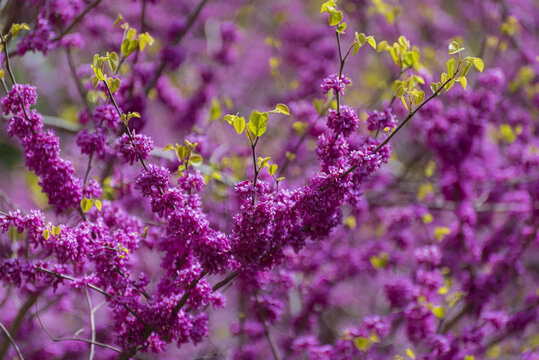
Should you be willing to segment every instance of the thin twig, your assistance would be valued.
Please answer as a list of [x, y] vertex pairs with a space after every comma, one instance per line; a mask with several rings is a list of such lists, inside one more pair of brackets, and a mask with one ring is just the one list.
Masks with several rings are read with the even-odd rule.
[[[9, 332], [15, 336], [19, 330], [22, 325], [24, 317], [32, 306], [37, 300], [37, 296], [33, 293], [25, 302], [19, 310], [15, 318], [9, 327]], [[5, 340], [0, 346], [0, 359], [3, 359], [9, 347], [9, 341]]]
[[0, 327], [3, 331], [13, 346], [20, 360], [24, 360], [19, 348], [9, 332], [5, 327], [0, 321]]
[[258, 297], [255, 293], [255, 298], [257, 305], [258, 312], [264, 327], [265, 336], [269, 344], [272, 351], [273, 357], [275, 360], [279, 360], [279, 358], [276, 347], [271, 338], [268, 324], [266, 322], [265, 316], [265, 312], [260, 303], [258, 299]]
[[42, 328], [50, 339], [55, 342], [66, 341], [78, 341], [85, 342], [90, 344], [95, 345], [115, 351], [119, 353], [121, 353], [121, 349], [115, 347], [110, 345], [90, 340], [86, 339], [73, 337], [71, 338], [57, 338], [51, 335], [45, 327], [40, 317], [37, 306], [37, 301], [36, 303], [36, 317]]
[[90, 351], [89, 360], [93, 360], [95, 352], [95, 337], [96, 339], [95, 324], [94, 313], [92, 305], [90, 296], [87, 287], [85, 287], [85, 293], [89, 310], [90, 316], [91, 338], [92, 344], [90, 344]]

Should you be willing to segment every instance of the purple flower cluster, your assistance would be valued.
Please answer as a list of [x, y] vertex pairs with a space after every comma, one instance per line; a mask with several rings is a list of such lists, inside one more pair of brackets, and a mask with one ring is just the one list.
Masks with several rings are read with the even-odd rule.
[[333, 74], [324, 79], [323, 83], [320, 85], [323, 90], [324, 95], [333, 89], [335, 95], [339, 94], [344, 97], [344, 88], [352, 82], [344, 75], [340, 76], [340, 78], [337, 74]]
[[[327, 26], [327, 19], [314, 16], [308, 1], [258, 2], [255, 13], [246, 1], [138, 1], [28, 0], [1, 8], [3, 19], [25, 18], [31, 30], [3, 36], [19, 54], [2, 57], [8, 94], [2, 100], [8, 136], [20, 139], [22, 158], [9, 140], [2, 142], [0, 192], [0, 319], [26, 358], [137, 358], [151, 351], [163, 359], [187, 358], [376, 360], [414, 358], [423, 360], [536, 359], [539, 306], [537, 282], [539, 144], [534, 115], [539, 107], [535, 23], [539, 13], [532, 1], [457, 1], [450, 7], [433, 0], [410, 0], [406, 7], [360, 1], [334, 4], [350, 28]], [[291, 122], [273, 112], [262, 137], [240, 136], [222, 119], [225, 114], [246, 114], [245, 104], [259, 104], [261, 110], [285, 102], [290, 110]], [[480, 53], [484, 63], [477, 59], [464, 79], [431, 99], [429, 86], [447, 67], [439, 60], [453, 57], [456, 65]], [[399, 99], [388, 100], [395, 80], [417, 82], [413, 88], [428, 93], [402, 129], [396, 130], [398, 120], [410, 114]], [[112, 95], [88, 65], [96, 52], [112, 60], [115, 51], [122, 66], [115, 70], [104, 60], [102, 74], [122, 82]], [[76, 334], [81, 341], [53, 342], [42, 329], [54, 326]], [[379, 52], [359, 46], [358, 22], [366, 34], [375, 34]], [[450, 56], [440, 39], [464, 41], [464, 52]], [[16, 358], [15, 345], [0, 336], [0, 358]], [[13, 83], [12, 71], [40, 87], [40, 103], [34, 87]], [[23, 185], [26, 168], [38, 175], [38, 184]], [[475, 42], [471, 25], [485, 29], [484, 39]], [[355, 69], [348, 76], [328, 75], [328, 69], [342, 70]], [[135, 111], [142, 115], [124, 124], [122, 117]], [[174, 153], [158, 150], [182, 141]], [[397, 39], [399, 46], [384, 49], [383, 42]], [[204, 161], [186, 161], [186, 150]], [[75, 122], [74, 105], [84, 105]], [[344, 89], [353, 82], [358, 85], [353, 92]], [[147, 31], [159, 46], [150, 46]], [[366, 104], [371, 111], [357, 111]]]
[[356, 131], [359, 124], [359, 119], [357, 113], [350, 107], [345, 105], [341, 105], [339, 111], [331, 109], [329, 110], [329, 114], [327, 118], [327, 126], [335, 132], [335, 134], [341, 134], [345, 137], [349, 136]]
[[145, 159], [149, 158], [152, 151], [154, 147], [153, 142], [150, 138], [144, 135], [133, 132], [132, 135], [133, 141], [131, 141], [130, 136], [125, 133], [116, 141], [116, 147], [123, 160], [131, 165], [135, 162], [140, 158]]
[[367, 123], [367, 127], [369, 131], [384, 130], [387, 128], [391, 130], [396, 126], [397, 120], [394, 114], [393, 115], [390, 107], [386, 107], [382, 113], [376, 110], [367, 112], [369, 116], [366, 121]]
[[38, 176], [42, 191], [48, 195], [49, 202], [59, 214], [72, 207], [76, 207], [82, 198], [82, 181], [74, 175], [74, 169], [71, 162], [60, 157], [60, 147], [59, 140], [52, 130], [43, 131], [42, 116], [30, 107], [36, 103], [37, 95], [35, 88], [27, 85], [14, 84], [7, 96], [2, 99], [3, 111], [5, 115], [11, 114], [8, 129], [11, 136], [16, 136], [20, 139], [24, 149], [24, 157], [26, 166]]

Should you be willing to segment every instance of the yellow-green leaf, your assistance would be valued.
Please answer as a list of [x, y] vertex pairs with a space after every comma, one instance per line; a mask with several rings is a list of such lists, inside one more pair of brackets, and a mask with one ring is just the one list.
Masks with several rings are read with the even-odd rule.
[[357, 33], [356, 31], [356, 41], [360, 46], [360, 47], [364, 45], [366, 42], [366, 37], [364, 33]]
[[81, 208], [84, 213], [88, 212], [91, 208], [93, 205], [93, 201], [94, 200], [90, 199], [83, 198], [81, 201]]
[[467, 85], [467, 79], [463, 76], [462, 75], [459, 79], [460, 84], [462, 85], [463, 89], [466, 89]]
[[109, 65], [113, 71], [115, 71], [118, 65], [119, 59], [118, 60], [118, 55], [114, 52], [113, 52], [109, 54], [108, 55], [109, 60], [108, 58]]
[[237, 116], [235, 115], [228, 114], [224, 116], [224, 120], [228, 122], [228, 123], [232, 125], [234, 120]]
[[113, 27], [115, 27], [123, 20], [123, 16], [120, 14], [119, 13], [113, 25]]
[[98, 211], [101, 211], [102, 209], [102, 202], [99, 200], [95, 200], [95, 202], [94, 203]]
[[277, 164], [271, 164], [268, 169], [268, 173], [273, 176], [276, 173], [278, 166]]
[[366, 39], [367, 43], [369, 43], [370, 44], [372, 48], [376, 50], [377, 49], [376, 42], [376, 41], [373, 36], [368, 36]]
[[451, 54], [455, 54], [460, 52], [464, 50], [464, 48], [461, 48], [459, 43], [455, 41], [453, 41], [449, 44], [448, 49], [448, 53]]
[[60, 226], [53, 226], [53, 233], [54, 237], [56, 237], [60, 235], [61, 234], [61, 230]]
[[437, 318], [442, 319], [445, 315], [446, 311], [445, 307], [441, 306], [437, 306], [432, 308], [432, 312]]
[[190, 164], [194, 166], [198, 166], [202, 164], [203, 160], [203, 158], [201, 155], [197, 154], [192, 154], [189, 159]]
[[446, 235], [450, 234], [450, 229], [447, 227], [436, 227], [434, 230], [434, 234], [438, 241], [442, 241], [443, 237]]
[[378, 42], [377, 48], [377, 52], [385, 51], [388, 46], [388, 42], [384, 40], [379, 43]]
[[285, 104], [279, 103], [278, 105], [277, 103], [275, 110], [280, 113], [287, 115], [290, 115], [290, 111], [287, 105]]
[[411, 359], [415, 360], [416, 358], [416, 357], [413, 351], [409, 348], [406, 351], [406, 355], [410, 357]]
[[112, 94], [114, 93], [119, 89], [120, 85], [121, 82], [119, 78], [109, 78], [107, 82], [110, 90]]
[[368, 345], [368, 339], [364, 337], [357, 337], [354, 342], [355, 346], [360, 350], [365, 350]]
[[94, 73], [99, 80], [104, 81], [105, 79], [105, 78], [101, 69], [102, 68], [92, 66]]
[[405, 93], [405, 89], [404, 86], [399, 86], [396, 90], [396, 92], [395, 93], [397, 98], [401, 98], [404, 94]]
[[259, 137], [263, 135], [266, 132], [267, 128], [268, 114], [266, 113], [261, 113], [257, 111], [253, 111], [250, 116], [248, 125], [247, 126], [254, 136]]
[[241, 134], [243, 131], [245, 127], [245, 118], [236, 116], [233, 121], [233, 125], [238, 134]]
[[46, 240], [48, 240], [50, 237], [50, 231], [47, 229], [46, 229], [43, 231], [43, 235]]
[[330, 12], [329, 19], [329, 25], [332, 26], [338, 25], [343, 19], [343, 14], [342, 12], [337, 10], [334, 10]]
[[473, 62], [475, 66], [478, 71], [482, 72], [484, 68], [484, 63], [482, 59], [480, 58], [475, 58], [473, 61]]
[[320, 14], [324, 14], [323, 13], [328, 11], [328, 8], [335, 8], [336, 4], [336, 1], [334, 0], [329, 0], [322, 4], [321, 9], [321, 10]]

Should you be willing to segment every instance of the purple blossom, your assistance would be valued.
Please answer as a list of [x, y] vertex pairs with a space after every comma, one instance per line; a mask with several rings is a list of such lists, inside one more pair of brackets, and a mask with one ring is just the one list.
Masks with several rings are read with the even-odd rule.
[[335, 95], [338, 93], [342, 96], [344, 96], [344, 90], [345, 86], [351, 84], [351, 82], [344, 74], [340, 78], [337, 74], [333, 74], [324, 79], [324, 81], [321, 85], [324, 94], [328, 93], [329, 91], [333, 90]]

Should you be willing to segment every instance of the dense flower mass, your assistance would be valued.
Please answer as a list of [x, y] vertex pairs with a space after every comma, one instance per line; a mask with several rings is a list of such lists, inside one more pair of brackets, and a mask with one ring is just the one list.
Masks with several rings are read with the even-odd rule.
[[500, 359], [539, 360], [539, 274], [536, 267], [539, 261], [539, 69], [537, 61], [539, 9], [532, 0], [456, 0], [450, 3], [431, 0], [320, 1], [94, 0], [23, 0], [1, 2], [0, 15], [5, 21], [1, 36], [2, 120], [0, 142], [0, 359], [180, 359], [459, 360]]

